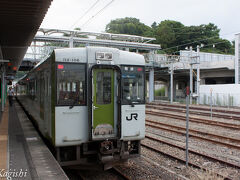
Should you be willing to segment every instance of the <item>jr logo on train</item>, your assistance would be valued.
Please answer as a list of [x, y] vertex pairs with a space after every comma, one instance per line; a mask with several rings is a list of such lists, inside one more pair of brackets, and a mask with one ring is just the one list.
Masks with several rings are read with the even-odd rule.
[[130, 118], [127, 116], [126, 115], [126, 120], [130, 121], [134, 118], [136, 120], [137, 120], [138, 114], [136, 113], [131, 113]]

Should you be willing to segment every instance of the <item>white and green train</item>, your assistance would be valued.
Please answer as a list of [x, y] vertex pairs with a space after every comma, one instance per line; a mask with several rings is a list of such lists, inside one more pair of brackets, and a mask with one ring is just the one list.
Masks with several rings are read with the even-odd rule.
[[40, 63], [23, 78], [18, 83], [21, 88], [25, 86], [26, 90], [26, 94], [17, 96], [19, 100], [29, 114], [34, 117], [34, 121], [43, 136], [50, 141], [56, 151], [56, 158], [62, 166], [78, 166], [91, 167], [96, 164], [103, 165], [105, 169], [110, 167], [116, 162], [140, 155], [140, 142], [145, 136], [145, 61], [143, 56], [138, 54], [119, 50], [114, 48], [98, 47], [86, 47], [84, 48], [55, 49], [49, 58]]

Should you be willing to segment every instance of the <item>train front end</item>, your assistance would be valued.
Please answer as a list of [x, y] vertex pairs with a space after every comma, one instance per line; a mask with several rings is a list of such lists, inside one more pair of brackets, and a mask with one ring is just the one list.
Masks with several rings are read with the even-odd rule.
[[89, 136], [92, 142], [98, 144], [98, 158], [107, 168], [107, 163], [110, 167], [115, 162], [119, 162], [119, 160], [125, 160], [129, 158], [138, 156], [140, 153], [140, 140], [144, 138], [145, 134], [145, 62], [143, 56], [135, 53], [131, 53], [124, 51], [120, 51], [116, 49], [98, 48], [88, 49], [89, 62], [91, 65], [89, 72], [89, 88], [90, 92], [89, 110], [90, 134]]
[[[66, 107], [60, 107], [62, 112], [56, 112], [56, 124], [61, 118], [65, 123], [68, 115], [68, 124], [72, 127], [62, 126], [56, 129], [56, 146], [59, 146], [58, 150], [60, 165], [70, 165], [66, 157], [72, 157], [72, 153], [77, 160], [73, 164], [89, 165], [92, 167], [91, 163], [97, 163], [103, 165], [105, 170], [111, 167], [115, 164], [130, 158], [135, 157], [140, 155], [140, 142], [145, 136], [145, 61], [143, 56], [135, 53], [132, 53], [112, 48], [94, 47], [87, 47], [85, 53], [82, 50], [82, 55], [78, 55], [82, 58], [81, 63], [74, 62], [74, 71], [82, 67], [82, 72], [78, 77], [75, 75], [72, 80], [67, 78], [68, 81], [72, 81], [72, 85], [58, 79], [59, 92], [57, 96], [60, 97], [61, 93], [60, 90], [74, 89], [75, 95], [78, 99], [74, 106]], [[66, 50], [60, 50], [60, 54], [64, 54], [64, 58], [70, 61], [78, 61], [76, 49], [70, 54], [74, 57], [68, 57], [63, 52]], [[60, 74], [66, 73], [67, 64], [60, 63], [56, 65]], [[73, 75], [73, 71], [68, 73]], [[58, 99], [66, 100], [62, 97]], [[61, 57], [57, 60], [61, 61]], [[73, 137], [68, 136], [73, 134]]]

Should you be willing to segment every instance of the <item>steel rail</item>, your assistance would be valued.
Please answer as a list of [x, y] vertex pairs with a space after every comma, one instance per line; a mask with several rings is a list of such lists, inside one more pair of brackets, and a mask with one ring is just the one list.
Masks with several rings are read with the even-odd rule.
[[[160, 129], [167, 131], [173, 132], [178, 134], [185, 135], [185, 132], [182, 131], [178, 131], [184, 129], [185, 131], [185, 128], [183, 128], [175, 126], [170, 125], [163, 123], [156, 123], [158, 124], [172, 128], [178, 129], [176, 130], [175, 130], [159, 126], [154, 125], [147, 123], [146, 122], [146, 127], [147, 126], [155, 128]], [[189, 137], [197, 138], [198, 139], [208, 141], [213, 143], [222, 145], [233, 148], [240, 150], [240, 146], [239, 146], [232, 144], [224, 142], [211, 139], [199, 136], [192, 133], [189, 133]], [[154, 122], [151, 122], [156, 124], [155, 120]], [[207, 135], [201, 132], [199, 132], [205, 135]], [[148, 122], [150, 121], [148, 120], [145, 121]], [[192, 131], [190, 130], [189, 130], [190, 132]]]
[[[211, 133], [207, 132], [203, 132], [198, 130], [193, 129], [189, 129], [190, 132], [199, 133], [199, 134], [208, 135], [213, 137], [227, 140], [238, 143], [240, 144], [240, 139], [236, 139], [231, 137], [228, 137], [224, 136]], [[149, 122], [154, 123], [162, 125], [166, 125], [170, 126], [174, 128], [180, 129], [185, 131], [186, 129], [187, 128], [183, 127], [172, 125], [167, 124], [155, 121], [154, 121], [147, 119], [145, 119]]]
[[[170, 154], [160, 150], [160, 149], [150, 146], [142, 142], [141, 141], [141, 146], [142, 146], [156, 152], [168, 157], [174, 159], [178, 160], [179, 162], [185, 164], [186, 162], [185, 160], [181, 158]], [[188, 165], [196, 168], [201, 169], [205, 171], [208, 171], [208, 169], [196, 164], [197, 163], [189, 162], [188, 161]], [[227, 176], [214, 172], [217, 176], [224, 178], [224, 180], [231, 180], [231, 178]]]
[[[209, 155], [202, 153], [199, 152], [192, 149], [189, 149], [189, 152], [197, 155], [205, 157], [212, 160], [217, 161], [219, 162], [235, 168], [239, 168], [240, 170], [240, 165], [230, 162], [222, 160], [223, 159], [219, 159], [215, 157], [213, 157]], [[162, 140], [161, 140], [157, 138], [151, 137], [147, 135], [144, 136], [147, 138], [161, 143], [166, 144], [170, 146], [178, 148], [182, 150], [186, 150], [187, 149], [183, 146], [177, 145], [178, 144], [173, 144], [169, 142]]]
[[[239, 130], [240, 130], [240, 125], [235, 124], [231, 123], [219, 122], [211, 120], [202, 119], [202, 118], [189, 117], [189, 121], [193, 122], [200, 123], [208, 125], [212, 125], [221, 127], [234, 129]], [[146, 114], [148, 114], [160, 116], [168, 117], [184, 121], [186, 121], [186, 116], [182, 115], [171, 114], [162, 112], [157, 112], [146, 110]]]
[[[164, 105], [147, 105], [147, 107], [155, 108], [154, 107], [157, 109], [158, 108], [164, 110], [179, 112], [186, 112], [185, 108], [187, 107], [178, 106], [180, 107], [171, 107], [171, 105], [169, 105], [162, 107]], [[213, 117], [229, 119], [234, 120], [240, 120], [240, 116], [235, 116], [231, 114], [230, 115], [228, 114], [221, 114], [213, 113], [212, 115]], [[199, 115], [206, 116], [210, 117], [211, 116], [211, 112], [203, 112], [198, 110], [197, 112], [196, 109], [194, 110], [190, 110], [190, 113], [193, 114]], [[206, 109], [205, 111], [207, 111]]]
[[[224, 114], [218, 114], [214, 113], [213, 116], [213, 117], [228, 118], [226, 119], [240, 120], [240, 109], [239, 110], [239, 111], [228, 110], [222, 109], [217, 109], [213, 108], [213, 112], [226, 113]], [[149, 103], [146, 105], [162, 106], [167, 107], [171, 107], [175, 108], [184, 109], [187, 107], [183, 105], [170, 104], [156, 103]], [[189, 106], [190, 110], [197, 110], [208, 111], [207, 113], [206, 111], [205, 115], [210, 116], [210, 106], [209, 108], [205, 107], [201, 107]], [[196, 114], [199, 113], [204, 113], [204, 112], [189, 111], [192, 113], [196, 112]], [[238, 115], [239, 115], [239, 116], [235, 116], [232, 114]]]

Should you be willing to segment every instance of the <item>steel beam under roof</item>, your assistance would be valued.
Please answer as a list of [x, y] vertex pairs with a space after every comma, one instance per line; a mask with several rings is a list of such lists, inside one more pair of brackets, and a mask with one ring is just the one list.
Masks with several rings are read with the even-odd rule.
[[[137, 49], [150, 50], [156, 50], [161, 49], [160, 45], [144, 43], [132, 42], [125, 41], [107, 40], [97, 39], [81, 38], [73, 37], [74, 44], [75, 43], [85, 44], [94, 45], [109, 46], [114, 47], [133, 48]], [[50, 42], [69, 42], [71, 37], [53, 36], [40, 35], [36, 35], [33, 40], [35, 41]]]
[[52, 0], [1, 0], [0, 3], [0, 51], [2, 52], [2, 56], [0, 59], [6, 59], [10, 60], [11, 66], [10, 68], [7, 68], [7, 73], [13, 73], [13, 67], [19, 67], [23, 58], [28, 47], [31, 43], [33, 38], [37, 32], [46, 13], [50, 5]]
[[125, 41], [138, 42], [145, 43], [150, 42], [156, 40], [156, 38], [139, 36], [135, 35], [121, 34], [117, 34], [101, 32], [86, 32], [75, 30], [70, 30], [52, 29], [41, 28], [38, 31], [38, 32], [42, 32], [44, 35], [59, 34], [59, 33], [65, 35], [76, 37], [81, 36], [95, 36], [97, 40], [98, 39], [114, 40]]

